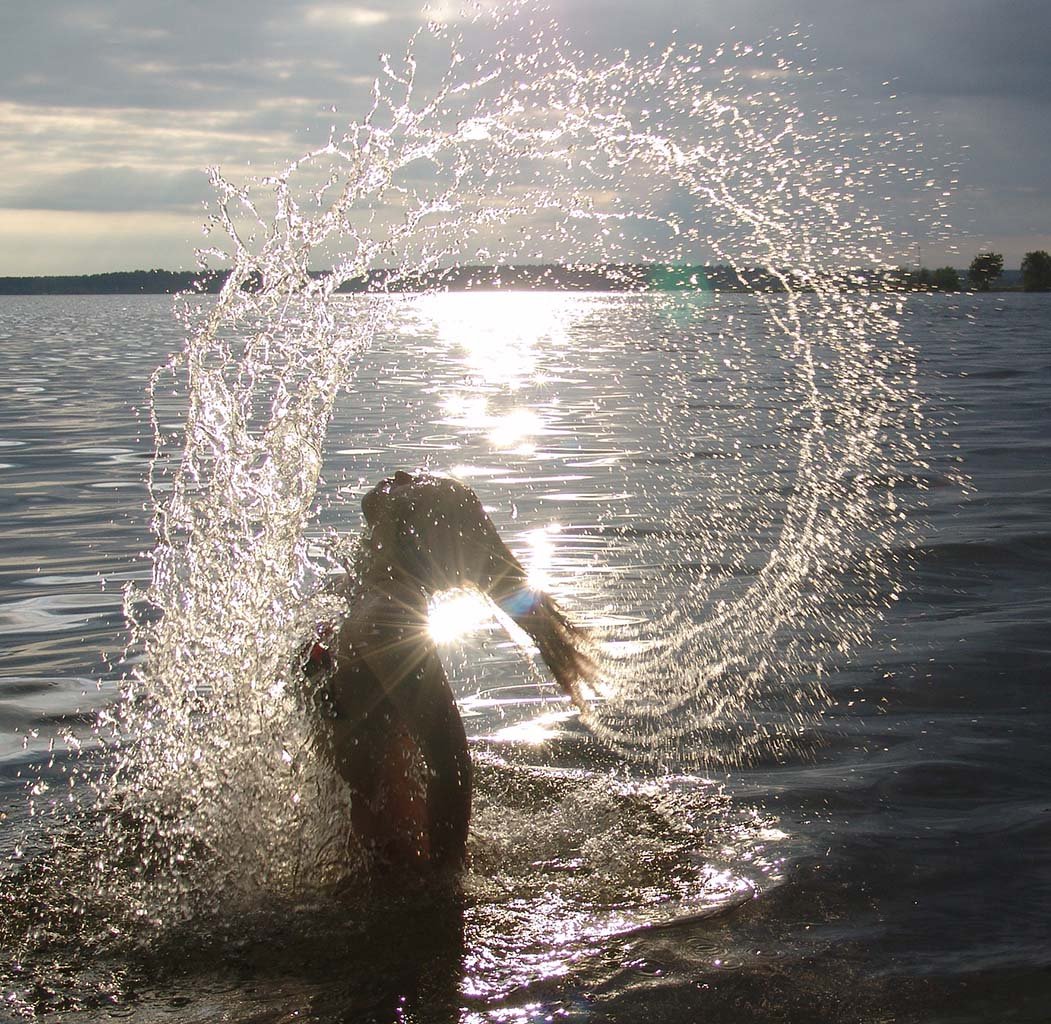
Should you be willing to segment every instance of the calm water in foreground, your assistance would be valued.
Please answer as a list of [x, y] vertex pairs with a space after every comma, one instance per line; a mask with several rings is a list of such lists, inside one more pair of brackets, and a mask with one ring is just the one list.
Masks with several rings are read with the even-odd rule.
[[[478, 763], [478, 808], [462, 899], [385, 893], [363, 903], [233, 921], [220, 935], [191, 924], [125, 963], [15, 964], [4, 949], [4, 988], [33, 977], [38, 1010], [65, 1019], [541, 1021], [1042, 1021], [1051, 1014], [1051, 670], [1051, 295], [911, 296], [904, 330], [919, 354], [919, 385], [936, 432], [916, 568], [887, 618], [829, 679], [829, 711], [800, 735], [799, 756], [703, 773], [691, 759], [661, 768], [622, 763], [589, 739], [496, 631], [481, 627], [445, 648]], [[457, 470], [477, 488], [512, 545], [572, 603], [592, 605], [606, 574], [657, 573], [674, 589], [679, 567], [625, 556], [610, 539], [660, 515], [652, 499], [667, 471], [663, 435], [635, 401], [703, 349], [753, 329], [760, 310], [752, 297], [720, 296], [683, 318], [664, 298], [452, 296], [432, 303], [367, 356], [331, 430], [322, 521], [356, 531], [361, 487], [400, 466]], [[25, 785], [36, 767], [56, 790], [68, 755], [51, 741], [69, 728], [88, 738], [95, 714], [113, 700], [126, 638], [120, 587], [148, 573], [149, 532], [143, 480], [152, 445], [143, 389], [151, 370], [183, 341], [167, 299], [151, 298], [3, 299], [0, 313], [0, 857], [9, 880], [33, 857], [35, 823], [27, 819]], [[731, 456], [713, 413], [695, 444], [701, 465]], [[969, 488], [950, 481], [959, 455]]]

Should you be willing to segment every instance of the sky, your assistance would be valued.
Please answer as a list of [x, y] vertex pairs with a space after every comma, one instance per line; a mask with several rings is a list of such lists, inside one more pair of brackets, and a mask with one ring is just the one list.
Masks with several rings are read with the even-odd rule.
[[[322, 140], [336, 108], [341, 119], [361, 117], [383, 52], [402, 53], [409, 35], [429, 18], [456, 23], [458, 10], [447, 0], [425, 10], [413, 0], [249, 0], [186, 0], [178, 4], [141, 0], [38, 0], [0, 5], [0, 143], [5, 160], [0, 186], [0, 276], [81, 273], [142, 268], [194, 268], [210, 189], [204, 169], [217, 164], [233, 180], [282, 165]], [[1051, 4], [1044, 0], [880, 0], [721, 0], [553, 0], [547, 8], [567, 40], [586, 54], [644, 53], [649, 44], [755, 42], [801, 24], [822, 82], [821, 105], [833, 112], [879, 111], [885, 125], [898, 109], [907, 111], [939, 172], [954, 178], [951, 238], [928, 238], [918, 231], [900, 262], [965, 267], [976, 252], [989, 247], [1004, 254], [1007, 267], [1017, 267], [1026, 251], [1051, 248], [1051, 81], [1046, 44], [1051, 37]]]

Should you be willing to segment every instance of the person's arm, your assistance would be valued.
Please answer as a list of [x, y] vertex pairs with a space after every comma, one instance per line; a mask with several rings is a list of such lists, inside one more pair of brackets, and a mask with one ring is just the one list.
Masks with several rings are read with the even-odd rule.
[[490, 520], [486, 516], [484, 526], [489, 538], [489, 559], [482, 586], [499, 607], [522, 629], [530, 636], [557, 683], [581, 711], [586, 711], [586, 703], [579, 684], [593, 681], [598, 671], [588, 648], [589, 634], [567, 618], [550, 595], [531, 588], [525, 569], [503, 542]]

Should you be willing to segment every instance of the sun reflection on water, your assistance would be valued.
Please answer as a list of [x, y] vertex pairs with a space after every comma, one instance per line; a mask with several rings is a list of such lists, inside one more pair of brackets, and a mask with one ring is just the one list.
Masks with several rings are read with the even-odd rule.
[[524, 560], [530, 585], [536, 590], [550, 590], [553, 584], [552, 569], [556, 551], [555, 537], [563, 530], [559, 523], [551, 523], [545, 527], [532, 530], [527, 536], [529, 550]]
[[589, 312], [596, 300], [592, 297], [553, 292], [531, 292], [501, 291], [497, 293], [446, 293], [421, 296], [413, 307], [421, 327], [433, 329], [441, 343], [462, 347], [468, 369], [488, 385], [503, 385], [515, 391], [536, 380], [539, 375], [537, 346], [543, 344], [558, 349], [568, 344], [568, 335], [573, 323]]
[[530, 439], [544, 433], [545, 427], [542, 417], [529, 408], [517, 408], [495, 419], [489, 437], [494, 446], [501, 448], [517, 448], [524, 453], [526, 447], [536, 448]]
[[537, 400], [541, 392], [551, 392], [555, 385], [544, 353], [561, 352], [568, 347], [571, 327], [594, 307], [595, 297], [529, 291], [489, 293], [452, 293], [425, 295], [415, 302], [409, 315], [413, 328], [434, 333], [441, 344], [461, 352], [465, 376], [441, 397], [442, 422], [486, 441], [490, 447], [504, 454], [530, 457], [537, 453], [541, 438], [554, 432], [553, 418], [558, 405], [557, 394], [548, 393], [542, 402]]
[[575, 708], [546, 713], [524, 721], [515, 723], [496, 732], [492, 737], [493, 741], [500, 743], [519, 743], [531, 747], [537, 747], [556, 737], [561, 729], [572, 719], [576, 718], [578, 713]]

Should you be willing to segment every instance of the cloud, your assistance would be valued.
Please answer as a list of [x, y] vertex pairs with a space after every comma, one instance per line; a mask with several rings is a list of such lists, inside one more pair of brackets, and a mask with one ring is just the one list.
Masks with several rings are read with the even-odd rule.
[[335, 5], [318, 5], [308, 7], [304, 13], [305, 21], [311, 25], [319, 25], [326, 28], [364, 28], [380, 24], [390, 20], [392, 16], [389, 12], [375, 8]]
[[415, 4], [315, 4], [286, 0], [234, 0], [221, 4], [155, 5], [123, 0], [42, 0], [33, 4], [0, 5], [0, 101], [51, 106], [76, 104], [86, 109], [124, 105], [181, 110], [224, 109], [251, 110], [258, 100], [277, 98], [291, 88], [321, 104], [345, 101], [346, 89], [339, 75], [375, 74], [380, 50], [400, 51], [413, 26]]
[[137, 169], [125, 166], [100, 166], [35, 179], [15, 189], [0, 189], [0, 207], [11, 209], [110, 212], [181, 210], [200, 210], [210, 191], [206, 177], [201, 171], [172, 172]]
[[[467, 52], [489, 29], [460, 18], [461, 0], [370, 0], [235, 0], [211, 6], [197, 0], [180, 5], [141, 4], [140, 0], [38, 0], [0, 5], [0, 142], [6, 158], [0, 201], [21, 209], [80, 211], [189, 210], [207, 194], [199, 169], [218, 162], [233, 176], [281, 165], [326, 138], [329, 125], [359, 118], [366, 108], [381, 52], [400, 54], [415, 27], [429, 20], [452, 22], [465, 33]], [[817, 76], [780, 81], [773, 69], [750, 59], [739, 68], [755, 90], [782, 90], [851, 122], [873, 117], [877, 99], [881, 117], [893, 121], [900, 108], [900, 131], [926, 143], [934, 161], [967, 148], [961, 176], [972, 189], [985, 188], [979, 221], [993, 226], [999, 216], [1016, 238], [1020, 194], [1028, 195], [1034, 232], [1051, 235], [1051, 215], [1040, 197], [1051, 193], [1051, 75], [1047, 75], [1046, 40], [1051, 34], [1051, 5], [1044, 0], [1013, 0], [1009, 16], [987, 0], [885, 0], [795, 0], [788, 12], [782, 0], [736, 0], [734, 4], [683, 3], [679, 0], [560, 0], [551, 6], [562, 23], [557, 36], [581, 55], [649, 52], [670, 42], [703, 44], [709, 54], [722, 43], [743, 41], [794, 54]], [[532, 47], [542, 16], [528, 13], [508, 28], [522, 47]], [[439, 59], [421, 59], [418, 82], [424, 91], [447, 67]], [[809, 49], [796, 52], [795, 22], [809, 38]], [[470, 0], [476, 10], [492, 9], [492, 0]]]

